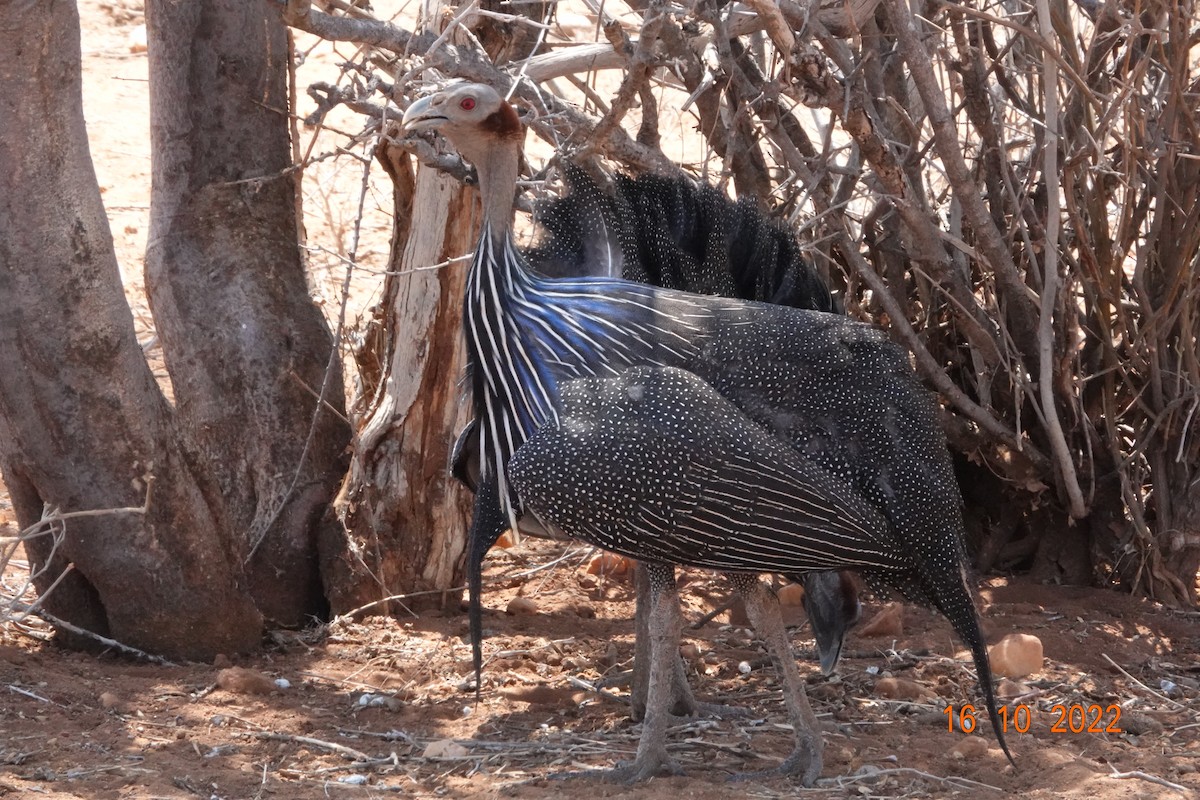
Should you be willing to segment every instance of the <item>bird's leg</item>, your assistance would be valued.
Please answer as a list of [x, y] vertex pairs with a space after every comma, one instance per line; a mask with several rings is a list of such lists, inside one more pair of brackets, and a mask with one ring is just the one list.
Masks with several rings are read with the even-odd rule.
[[678, 649], [681, 621], [673, 566], [661, 564], [644, 563], [649, 590], [648, 637], [650, 648], [649, 671], [643, 728], [635, 760], [632, 764], [617, 767], [613, 777], [630, 782], [642, 780], [663, 773], [680, 774], [681, 770], [667, 754], [665, 742], [670, 716], [668, 705], [671, 700], [673, 678], [679, 658]]
[[[646, 566], [640, 563], [636, 566], [635, 645], [633, 672], [631, 686], [631, 716], [634, 721], [640, 721], [645, 717], [650, 670], [651, 648], [650, 639], [651, 587]], [[678, 639], [675, 644], [676, 655], [672, 669], [669, 699], [667, 706], [669, 713], [676, 716], [695, 716], [700, 708], [691, 690], [682, 660], [678, 655]]]
[[[650, 651], [650, 628], [649, 624], [651, 588], [645, 567], [640, 562], [636, 570], [635, 645], [634, 663], [631, 685], [631, 716], [634, 721], [641, 721], [645, 715], [649, 675]], [[745, 716], [747, 712], [743, 709], [731, 706], [697, 701], [690, 686], [682, 658], [676, 655], [671, 678], [670, 699], [667, 706], [670, 714], [677, 717], [713, 717], [725, 719]], [[675, 649], [678, 654], [678, 641]]]
[[786, 708], [795, 736], [795, 749], [780, 767], [778, 772], [798, 776], [804, 786], [812, 786], [819, 776], [823, 765], [823, 745], [819, 724], [807, 698], [804, 683], [797, 669], [792, 649], [784, 627], [777, 597], [755, 575], [742, 574], [728, 576], [743, 598], [748, 616], [758, 634], [764, 641], [782, 683]]

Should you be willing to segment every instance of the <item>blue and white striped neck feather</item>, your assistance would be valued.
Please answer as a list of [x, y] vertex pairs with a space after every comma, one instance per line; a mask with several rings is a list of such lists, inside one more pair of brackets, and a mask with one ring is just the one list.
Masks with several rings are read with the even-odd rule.
[[515, 513], [504, 468], [515, 451], [542, 425], [557, 421], [558, 381], [579, 377], [614, 374], [635, 364], [682, 365], [694, 360], [704, 327], [705, 309], [683, 294], [610, 278], [550, 279], [532, 274], [514, 244], [507, 223], [497, 232], [487, 214], [469, 274], [464, 309], [464, 323], [470, 363], [475, 373], [476, 408], [481, 420], [482, 471], [489, 479], [494, 469], [506, 515], [515, 523]]

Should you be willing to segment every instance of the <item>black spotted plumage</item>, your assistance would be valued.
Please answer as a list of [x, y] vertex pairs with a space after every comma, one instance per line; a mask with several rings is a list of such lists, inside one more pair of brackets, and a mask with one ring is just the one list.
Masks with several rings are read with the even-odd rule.
[[912, 569], [915, 562], [880, 512], [846, 483], [750, 421], [694, 372], [674, 368], [634, 367], [612, 377], [573, 380], [562, 385], [559, 424], [545, 426], [518, 450], [509, 467], [513, 485], [526, 507], [571, 536], [635, 558], [726, 571], [802, 572], [848, 566], [886, 570]]
[[[479, 170], [484, 212], [480, 242], [468, 278], [465, 323], [480, 436], [480, 483], [472, 529], [472, 591], [477, 609], [478, 562], [508, 521], [530, 513], [571, 535], [605, 537], [611, 547], [643, 559], [652, 552], [672, 564], [699, 552], [721, 552], [720, 517], [752, 531], [777, 511], [764, 512], [764, 497], [793, 493], [786, 538], [800, 551], [781, 561], [769, 537], [724, 543], [747, 571], [850, 568], [942, 610], [972, 650], [996, 735], [1008, 754], [999, 725], [986, 651], [962, 569], [960, 504], [930, 397], [913, 375], [905, 353], [875, 329], [834, 314], [686, 293], [606, 278], [550, 280], [532, 273], [511, 239], [511, 201], [519, 153], [516, 114], [488, 87], [462, 85], [413, 104], [404, 123], [441, 129]], [[605, 476], [623, 470], [626, 480], [655, 475], [657, 456], [694, 470], [657, 506], [644, 497], [594, 531], [603, 510], [597, 503], [620, 504], [596, 488]], [[671, 433], [669, 422], [695, 412], [715, 435]], [[572, 455], [573, 436], [589, 430], [615, 448], [606, 461], [603, 446]], [[662, 429], [658, 449], [636, 446], [647, 432], [633, 424], [639, 413]], [[777, 478], [755, 484], [754, 470], [734, 468], [754, 459], [774, 462]], [[718, 251], [740, 230], [730, 222], [709, 234]], [[674, 543], [655, 541], [647, 515], [684, 522], [655, 529]], [[633, 409], [619, 395], [637, 386], [654, 386]], [[630, 257], [628, 237], [616, 233], [604, 248]], [[686, 277], [696, 258], [663, 265], [665, 273]], [[658, 747], [655, 758], [663, 759], [661, 718], [656, 738], [644, 734], [640, 745]], [[848, 519], [861, 534], [856, 549], [846, 543]], [[671, 202], [663, 201], [667, 222], [687, 222], [696, 215], [670, 216]], [[658, 623], [676, 625], [664, 611]], [[655, 640], [671, 641], [661, 628]], [[846, 508], [834, 519], [829, 509]]]

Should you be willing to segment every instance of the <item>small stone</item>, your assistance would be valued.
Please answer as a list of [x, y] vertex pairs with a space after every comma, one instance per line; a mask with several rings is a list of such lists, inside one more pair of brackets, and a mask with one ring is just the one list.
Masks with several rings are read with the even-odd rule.
[[740, 596], [735, 598], [733, 603], [728, 612], [728, 623], [733, 626], [745, 628], [750, 626], [750, 621], [743, 602]]
[[114, 692], [103, 692], [98, 699], [100, 704], [104, 709], [111, 710], [121, 706], [121, 699]]
[[902, 636], [904, 631], [903, 622], [903, 609], [899, 604], [891, 603], [884, 607], [870, 620], [857, 629], [858, 636], [867, 637], [897, 637]]
[[605, 654], [597, 659], [597, 667], [602, 671], [606, 671], [616, 665], [619, 660], [619, 653], [614, 642], [610, 641], [607, 646]]
[[920, 700], [930, 695], [929, 690], [920, 684], [903, 678], [885, 677], [877, 681], [874, 688], [874, 694], [885, 698], [909, 701], [915, 701]]
[[147, 34], [147, 29], [144, 23], [133, 28], [128, 35], [128, 48], [130, 53], [138, 54], [147, 52], [148, 45]]
[[747, 661], [741, 661], [737, 666], [738, 672], [743, 675], [749, 675], [753, 670], [752, 665]]
[[445, 739], [432, 742], [427, 745], [423, 753], [423, 757], [428, 759], [459, 758], [469, 755], [468, 749], [464, 746], [450, 739]]
[[503, 549], [509, 549], [515, 546], [516, 542], [516, 538], [512, 534], [511, 530], [506, 530], [496, 541], [494, 546]]
[[1026, 684], [1018, 681], [1014, 681], [1007, 678], [1002, 678], [997, 686], [997, 696], [1002, 699], [1011, 699], [1025, 695], [1030, 692], [1030, 687]]
[[804, 590], [801, 584], [795, 583], [784, 585], [778, 590], [777, 594], [780, 604], [787, 607], [799, 607], [803, 605]]
[[522, 597], [514, 597], [508, 604], [506, 608], [506, 613], [510, 615], [532, 615], [537, 613], [537, 606], [533, 601], [528, 598]]
[[617, 554], [604, 552], [592, 559], [587, 568], [588, 574], [612, 577], [626, 577], [632, 575], [636, 563], [633, 560]]
[[268, 694], [277, 689], [274, 681], [263, 673], [250, 669], [239, 667], [230, 667], [220, 671], [217, 676], [217, 684], [220, 688], [233, 693], [242, 694]]
[[950, 756], [957, 760], [974, 760], [982, 757], [986, 755], [988, 751], [988, 744], [981, 736], [969, 736], [960, 740], [950, 751]]
[[845, 685], [826, 681], [810, 685], [806, 689], [808, 696], [815, 699], [830, 702], [842, 699], [845, 694]]
[[993, 673], [999, 676], [1011, 678], [1020, 678], [1041, 671], [1043, 662], [1043, 648], [1041, 640], [1033, 635], [1016, 633], [1007, 635], [998, 643], [988, 648]]
[[388, 695], [375, 693], [364, 693], [357, 699], [357, 705], [363, 708], [387, 707], [396, 710], [400, 704]]
[[[1115, 727], [1127, 734], [1134, 736], [1139, 736], [1151, 733], [1163, 733], [1164, 727], [1162, 723], [1148, 715], [1126, 709], [1122, 711], [1120, 719], [1116, 721]], [[1111, 715], [1104, 718], [1108, 720], [1112, 719]]]
[[572, 692], [568, 690], [544, 685], [536, 685], [503, 690], [500, 694], [509, 700], [537, 706], [554, 707], [561, 707], [570, 699]]

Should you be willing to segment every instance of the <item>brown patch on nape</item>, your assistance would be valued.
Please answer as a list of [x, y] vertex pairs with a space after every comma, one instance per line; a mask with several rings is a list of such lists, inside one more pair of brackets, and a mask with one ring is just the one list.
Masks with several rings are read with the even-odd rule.
[[499, 139], [520, 139], [523, 135], [523, 127], [516, 111], [507, 101], [501, 100], [500, 107], [480, 123], [482, 130]]

